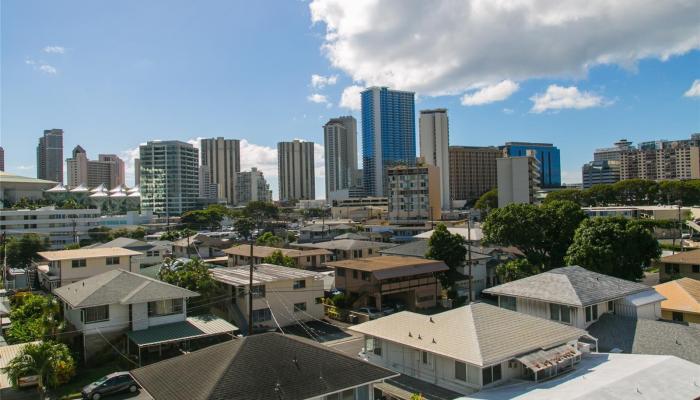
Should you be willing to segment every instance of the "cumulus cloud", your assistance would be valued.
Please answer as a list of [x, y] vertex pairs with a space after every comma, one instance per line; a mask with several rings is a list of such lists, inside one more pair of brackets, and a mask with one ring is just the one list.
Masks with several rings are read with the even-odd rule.
[[65, 52], [65, 48], [61, 46], [47, 46], [42, 49], [43, 53], [47, 53], [52, 54], [50, 53], [59, 54], [64, 54]]
[[203, 137], [198, 137], [191, 139], [187, 140], [187, 143], [191, 144], [193, 146], [197, 149], [201, 149], [201, 140], [206, 138]]
[[340, 102], [340, 106], [352, 110], [360, 110], [361, 106], [361, 93], [365, 88], [361, 86], [353, 85], [345, 88], [342, 93]]
[[603, 106], [611, 103], [602, 97], [589, 92], [580, 92], [576, 86], [565, 87], [554, 85], [550, 85], [547, 89], [545, 93], [536, 94], [529, 99], [533, 101], [533, 106], [530, 112], [537, 113], [541, 113], [548, 110], [571, 109], [582, 109]]
[[484, 87], [475, 92], [465, 94], [461, 99], [461, 104], [467, 106], [483, 105], [486, 104], [505, 100], [519, 89], [519, 85], [511, 80], [506, 80], [494, 85]]
[[325, 153], [324, 146], [318, 143], [314, 143], [314, 153], [315, 175], [316, 178], [325, 178]]
[[328, 99], [327, 96], [317, 93], [316, 93], [309, 95], [307, 98], [308, 101], [315, 103], [323, 104], [328, 103]]
[[278, 177], [277, 160], [277, 149], [272, 147], [254, 144], [245, 139], [240, 140], [241, 164], [241, 170], [246, 171], [254, 167], [263, 172], [265, 177]]
[[43, 64], [38, 67], [38, 69], [42, 72], [50, 75], [54, 75], [57, 74], [57, 69], [51, 65], [47, 64]]
[[700, 97], [700, 80], [694, 80], [691, 86], [684, 94], [685, 97]]
[[147, 143], [140, 143], [139, 146], [125, 150], [124, 150], [119, 153], [119, 157], [124, 161], [125, 167], [125, 180], [127, 185], [133, 185], [135, 176], [135, 171], [134, 160], [140, 158], [139, 147], [140, 145], [144, 145]]
[[311, 86], [315, 88], [320, 89], [326, 86], [331, 86], [336, 84], [338, 76], [337, 75], [325, 76], [320, 75], [316, 74], [311, 75]]
[[427, 95], [460, 94], [468, 90], [510, 79], [516, 82], [532, 78], [561, 77], [583, 77], [591, 67], [603, 64], [615, 64], [632, 68], [638, 60], [652, 57], [664, 60], [700, 47], [700, 33], [697, 28], [697, 17], [700, 13], [700, 2], [693, 0], [599, 0], [579, 1], [524, 0], [520, 1], [492, 0], [456, 1], [438, 3], [413, 0], [353, 1], [337, 0], [314, 0], [309, 4], [312, 22], [325, 25], [326, 33], [322, 50], [333, 66], [343, 71], [361, 85], [381, 85], [420, 92]]

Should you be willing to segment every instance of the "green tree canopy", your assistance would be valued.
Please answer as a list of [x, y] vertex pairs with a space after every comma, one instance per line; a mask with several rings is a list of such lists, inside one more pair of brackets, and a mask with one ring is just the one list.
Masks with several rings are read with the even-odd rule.
[[644, 205], [661, 203], [666, 204], [675, 204], [679, 201], [683, 204], [689, 205], [700, 204], [700, 180], [669, 180], [658, 182], [650, 180], [636, 179], [618, 181], [613, 184], [600, 184], [584, 190], [566, 189], [549, 193], [544, 202], [555, 200], [571, 200], [583, 206], [632, 205]]
[[244, 210], [244, 215], [257, 221], [274, 220], [278, 218], [279, 214], [279, 208], [271, 202], [256, 201], [252, 201], [247, 204]]
[[239, 235], [246, 239], [250, 239], [255, 228], [255, 224], [254, 220], [248, 217], [243, 217], [237, 219], [234, 223], [234, 227]]
[[11, 360], [3, 370], [7, 375], [13, 386], [16, 387], [19, 379], [18, 378], [39, 375], [38, 388], [40, 395], [43, 398], [46, 388], [54, 388], [66, 383], [75, 375], [75, 362], [68, 347], [64, 344], [50, 341], [46, 341], [39, 343], [29, 343], [25, 345], [17, 356]]
[[20, 343], [37, 340], [42, 340], [48, 337], [54, 337], [62, 329], [63, 325], [60, 316], [60, 305], [56, 299], [52, 297], [24, 292], [20, 292], [17, 300], [12, 300], [13, 306], [10, 316], [12, 324], [6, 332], [8, 342], [13, 343]]
[[286, 241], [282, 238], [273, 234], [272, 232], [265, 232], [256, 239], [256, 245], [262, 246], [277, 247], [282, 248]]
[[25, 268], [31, 265], [33, 261], [39, 260], [40, 258], [37, 253], [48, 249], [49, 245], [48, 238], [40, 236], [31, 232], [30, 234], [25, 234], [20, 237], [10, 237], [6, 239], [5, 248], [7, 258], [7, 262], [9, 266], [20, 268]]
[[573, 242], [566, 255], [566, 261], [568, 265], [579, 265], [590, 270], [628, 280], [640, 280], [643, 276], [643, 268], [650, 266], [651, 260], [658, 258], [661, 254], [661, 250], [657, 240], [653, 236], [651, 231], [636, 221], [620, 217], [599, 217], [585, 220], [576, 231]]
[[447, 289], [452, 289], [456, 281], [461, 278], [461, 274], [456, 269], [464, 264], [467, 251], [465, 247], [466, 242], [464, 238], [460, 235], [450, 233], [445, 225], [440, 222], [435, 228], [433, 233], [428, 241], [428, 250], [426, 256], [429, 259], [442, 260], [450, 269], [440, 276], [442, 286]]
[[207, 265], [200, 258], [194, 258], [180, 265], [171, 259], [166, 261], [159, 271], [159, 279], [167, 283], [194, 291], [205, 297], [209, 296], [215, 289], [215, 283], [210, 273]]
[[539, 273], [539, 269], [531, 264], [526, 258], [521, 258], [506, 262], [497, 266], [496, 271], [500, 281], [503, 283], [509, 282], [524, 278]]
[[498, 192], [497, 188], [493, 188], [487, 192], [480, 196], [480, 197], [476, 202], [474, 207], [482, 212], [487, 213], [494, 209], [498, 208]]
[[573, 202], [577, 204], [583, 203], [584, 191], [577, 189], [561, 189], [563, 190], [558, 190], [548, 193], [543, 202], [546, 203], [559, 200], [564, 200]]
[[183, 213], [181, 218], [181, 222], [188, 225], [188, 226], [200, 229], [207, 228], [214, 230], [220, 228], [222, 220], [226, 217], [232, 216], [231, 210], [222, 205], [217, 204], [213, 204], [202, 210], [194, 210]]
[[287, 256], [283, 255], [282, 250], [275, 250], [270, 256], [263, 258], [262, 262], [277, 265], [293, 268], [297, 268], [297, 264], [294, 258]]

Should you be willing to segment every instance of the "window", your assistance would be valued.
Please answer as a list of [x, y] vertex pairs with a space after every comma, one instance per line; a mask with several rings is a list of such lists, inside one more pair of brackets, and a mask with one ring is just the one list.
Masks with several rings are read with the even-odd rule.
[[304, 311], [308, 310], [307, 309], [307, 305], [306, 302], [301, 302], [299, 303], [295, 303], [293, 306], [295, 312]]
[[665, 264], [665, 273], [668, 274], [678, 274], [680, 271], [679, 265], [677, 264]]
[[104, 306], [90, 307], [82, 310], [81, 317], [82, 322], [86, 324], [107, 321], [109, 320], [109, 305]]
[[180, 297], [180, 299], [174, 299], [148, 302], [148, 316], [153, 317], [169, 315], [174, 314], [178, 314], [182, 313], [183, 309], [183, 301]]
[[455, 362], [455, 379], [463, 381], [467, 381], [466, 364], [462, 362], [456, 361]]
[[72, 268], [75, 268], [86, 267], [86, 259], [74, 259], [76, 260], [72, 260]]
[[254, 285], [251, 289], [252, 294], [254, 298], [261, 298], [265, 297], [265, 285]]
[[321, 304], [323, 303], [323, 299], [325, 298], [321, 297], [316, 297], [315, 300], [315, 304]]
[[306, 286], [305, 282], [306, 283], [304, 279], [300, 280], [295, 280], [293, 284], [293, 289], [304, 289]]
[[353, 270], [352, 276], [353, 274], [353, 279], [358, 279], [358, 272], [357, 270]]
[[421, 351], [421, 361], [422, 365], [430, 369], [434, 368], [433, 367], [433, 355], [430, 353], [425, 351]]
[[341, 277], [345, 277], [346, 276], [346, 272], [344, 268], [336, 268], [336, 272], [337, 276]]
[[253, 310], [252, 318], [254, 323], [258, 323], [268, 321], [272, 319], [272, 317], [271, 310], [268, 308], [264, 308], [266, 309]]
[[550, 303], [550, 319], [556, 321], [567, 323], [571, 323], [570, 312], [570, 308], [567, 306]]
[[363, 271], [361, 275], [362, 275], [362, 280], [369, 281], [370, 281], [371, 275], [371, 273], [369, 272]]
[[683, 313], [679, 312], [672, 312], [672, 320], [681, 322], [684, 321], [684, 317]]
[[118, 265], [120, 262], [119, 257], [107, 257], [106, 260], [106, 265]]
[[608, 301], [607, 305], [608, 307], [608, 312], [614, 313], [614, 302], [612, 301]]
[[692, 267], [691, 268], [693, 273], [700, 273], [700, 265], [692, 265]]
[[378, 338], [370, 336], [366, 336], [365, 339], [365, 351], [368, 353], [372, 353], [376, 355], [380, 356], [382, 355], [382, 351], [381, 340]]
[[586, 322], [589, 322], [594, 321], [598, 319], [598, 306], [597, 304], [595, 305], [589, 306], [585, 308], [586, 318]]
[[497, 381], [501, 379], [501, 366], [502, 365], [498, 364], [493, 366], [482, 369], [482, 385], [487, 385], [493, 382]]
[[371, 249], [368, 249], [368, 255], [372, 255], [373, 253], [373, 249], [369, 248]]
[[513, 311], [517, 311], [516, 308], [516, 299], [515, 297], [507, 296], [499, 296], [499, 306], [502, 308], [508, 309]]

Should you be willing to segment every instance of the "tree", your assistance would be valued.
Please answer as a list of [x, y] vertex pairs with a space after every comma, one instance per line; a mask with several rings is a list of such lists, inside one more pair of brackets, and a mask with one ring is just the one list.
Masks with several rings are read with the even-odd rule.
[[80, 243], [69, 243], [64, 246], [64, 250], [71, 250], [80, 249]]
[[651, 259], [657, 259], [661, 254], [661, 250], [657, 240], [653, 236], [651, 231], [636, 221], [620, 217], [598, 217], [584, 221], [576, 231], [573, 242], [566, 255], [566, 262], [570, 265], [578, 265], [593, 271], [628, 280], [640, 280], [643, 276], [643, 268], [651, 266]]
[[28, 292], [19, 297], [19, 300], [13, 300], [14, 305], [9, 317], [13, 323], [7, 331], [7, 338], [10, 343], [21, 343], [36, 340], [42, 340], [48, 337], [55, 337], [59, 331], [63, 328], [63, 324], [60, 318], [60, 305], [56, 299], [52, 297], [34, 294]]
[[194, 258], [182, 264], [176, 264], [171, 260], [164, 263], [159, 272], [159, 279], [167, 283], [193, 291], [198, 293], [205, 297], [209, 296], [215, 289], [215, 283], [209, 272], [208, 266], [199, 258]]
[[496, 271], [500, 281], [503, 283], [509, 282], [524, 278], [528, 276], [534, 275], [540, 272], [536, 266], [532, 265], [525, 257], [524, 258], [512, 260], [497, 266]]
[[508, 246], [515, 246], [523, 252], [530, 263], [545, 270], [563, 266], [565, 254], [573, 239], [574, 233], [580, 222], [587, 217], [577, 204], [567, 201], [555, 200], [541, 206], [526, 204], [511, 204], [505, 207], [494, 210], [487, 216], [483, 226], [484, 242]]
[[280, 248], [284, 246], [285, 242], [283, 238], [277, 236], [270, 232], [266, 232], [259, 236], [256, 240], [256, 245], [263, 246], [276, 247]]
[[206, 228], [213, 230], [220, 228], [222, 220], [226, 217], [230, 215], [230, 211], [224, 206], [215, 204], [213, 205], [209, 205], [205, 210], [198, 210], [188, 211], [182, 214], [181, 222], [190, 226], [201, 229]]
[[563, 190], [558, 190], [548, 193], [543, 202], [546, 203], [559, 200], [565, 200], [573, 202], [578, 204], [582, 204], [583, 196], [583, 191], [578, 189], [561, 189]]
[[5, 248], [8, 264], [14, 267], [21, 268], [25, 268], [31, 265], [33, 261], [37, 260], [40, 258], [37, 253], [49, 249], [48, 238], [43, 238], [36, 234], [31, 233], [22, 235], [20, 238], [12, 237], [6, 240]]
[[428, 250], [426, 254], [427, 258], [443, 261], [449, 268], [449, 270], [440, 275], [441, 285], [447, 289], [452, 289], [455, 283], [462, 275], [456, 270], [460, 266], [464, 264], [467, 251], [465, 247], [466, 242], [464, 238], [460, 235], [450, 233], [445, 225], [441, 223], [436, 226], [428, 242]]
[[239, 235], [245, 239], [252, 238], [252, 233], [255, 227], [255, 223], [252, 219], [247, 217], [237, 219], [234, 223], [234, 227]]
[[475, 204], [475, 208], [478, 209], [487, 214], [492, 210], [498, 208], [498, 192], [497, 188], [494, 188], [485, 193], [477, 200]]
[[45, 341], [40, 343], [29, 343], [25, 345], [16, 357], [11, 360], [3, 370], [7, 375], [13, 386], [17, 387], [19, 378], [30, 376], [38, 376], [38, 389], [40, 396], [44, 396], [46, 387], [53, 388], [66, 383], [75, 375], [75, 362], [68, 347], [64, 344], [50, 341]]
[[278, 218], [279, 212], [279, 208], [272, 203], [268, 202], [258, 201], [252, 201], [247, 204], [244, 210], [244, 214], [248, 217], [258, 221], [265, 220], [273, 220]]
[[296, 268], [297, 264], [294, 258], [287, 256], [283, 255], [282, 250], [275, 250], [271, 255], [262, 259], [262, 262], [275, 265], [279, 265], [292, 268]]

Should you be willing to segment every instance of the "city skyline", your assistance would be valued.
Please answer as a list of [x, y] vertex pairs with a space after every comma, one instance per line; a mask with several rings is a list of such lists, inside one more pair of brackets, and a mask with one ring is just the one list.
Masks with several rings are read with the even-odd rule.
[[[638, 142], [662, 139], [683, 139], [700, 130], [699, 42], [687, 32], [689, 21], [681, 15], [694, 13], [673, 2], [661, 7], [664, 16], [655, 28], [677, 27], [666, 39], [630, 34], [623, 46], [641, 49], [624, 59], [617, 48], [596, 46], [590, 59], [552, 59], [555, 66], [527, 63], [527, 72], [515, 73], [511, 62], [496, 66], [497, 77], [462, 70], [422, 77], [423, 83], [410, 80], [412, 72], [392, 64], [394, 74], [382, 80], [364, 66], [379, 62], [384, 58], [355, 60], [340, 52], [342, 47], [364, 58], [367, 50], [356, 43], [351, 13], [334, 14], [321, 2], [282, 4], [271, 10], [261, 5], [208, 2], [201, 11], [211, 19], [191, 21], [192, 32], [169, 28], [156, 33], [147, 29], [154, 18], [164, 19], [176, 27], [188, 20], [186, 3], [154, 3], [148, 6], [128, 2], [103, 11], [86, 3], [59, 5], [41, 1], [3, 3], [4, 27], [2, 138], [7, 172], [36, 177], [35, 145], [44, 129], [64, 129], [63, 163], [77, 144], [89, 150], [91, 154], [114, 153], [126, 161], [128, 184], [133, 184], [133, 158], [140, 144], [155, 139], [188, 141], [219, 136], [241, 140], [241, 170], [259, 167], [275, 192], [277, 188], [276, 143], [299, 138], [315, 142], [316, 197], [326, 197], [323, 158], [323, 123], [336, 116], [354, 115], [361, 131], [358, 88], [381, 85], [397, 90], [416, 90], [416, 125], [420, 109], [447, 108], [450, 115], [450, 145], [498, 146], [510, 141], [551, 142], [561, 150], [562, 182], [581, 182], [581, 166], [590, 160], [595, 148], [606, 147], [623, 137]], [[403, 19], [405, 25], [388, 27], [389, 34], [405, 30], [401, 38], [406, 44], [428, 36], [436, 21], [424, 19], [413, 35], [407, 28], [419, 14]], [[613, 15], [613, 21], [637, 32], [641, 17]], [[588, 28], [597, 28], [601, 10], [593, 6]], [[483, 37], [489, 44], [499, 43], [495, 33], [486, 30]], [[130, 26], [121, 37], [105, 26]], [[281, 71], [272, 60], [271, 55], [289, 60]], [[328, 27], [339, 31], [336, 41], [325, 36]], [[238, 31], [246, 31], [247, 44], [235, 39]], [[264, 16], [266, 22], [268, 33], [255, 28]], [[477, 49], [468, 53], [477, 59], [488, 54]], [[614, 42], [614, 33], [603, 31], [603, 38]], [[367, 9], [367, 16], [375, 19], [378, 10]], [[85, 22], [80, 16], [89, 11], [93, 18]], [[534, 40], [527, 31], [518, 40]], [[406, 55], [396, 54], [397, 62], [408, 60]], [[566, 51], [555, 48], [563, 58], [571, 56]], [[585, 34], [581, 41], [590, 44], [592, 40]], [[29, 19], [36, 23], [28, 25], [18, 22]], [[370, 33], [377, 39], [382, 39], [379, 32]], [[256, 89], [256, 97], [245, 93]], [[469, 45], [468, 38], [458, 44]]]

